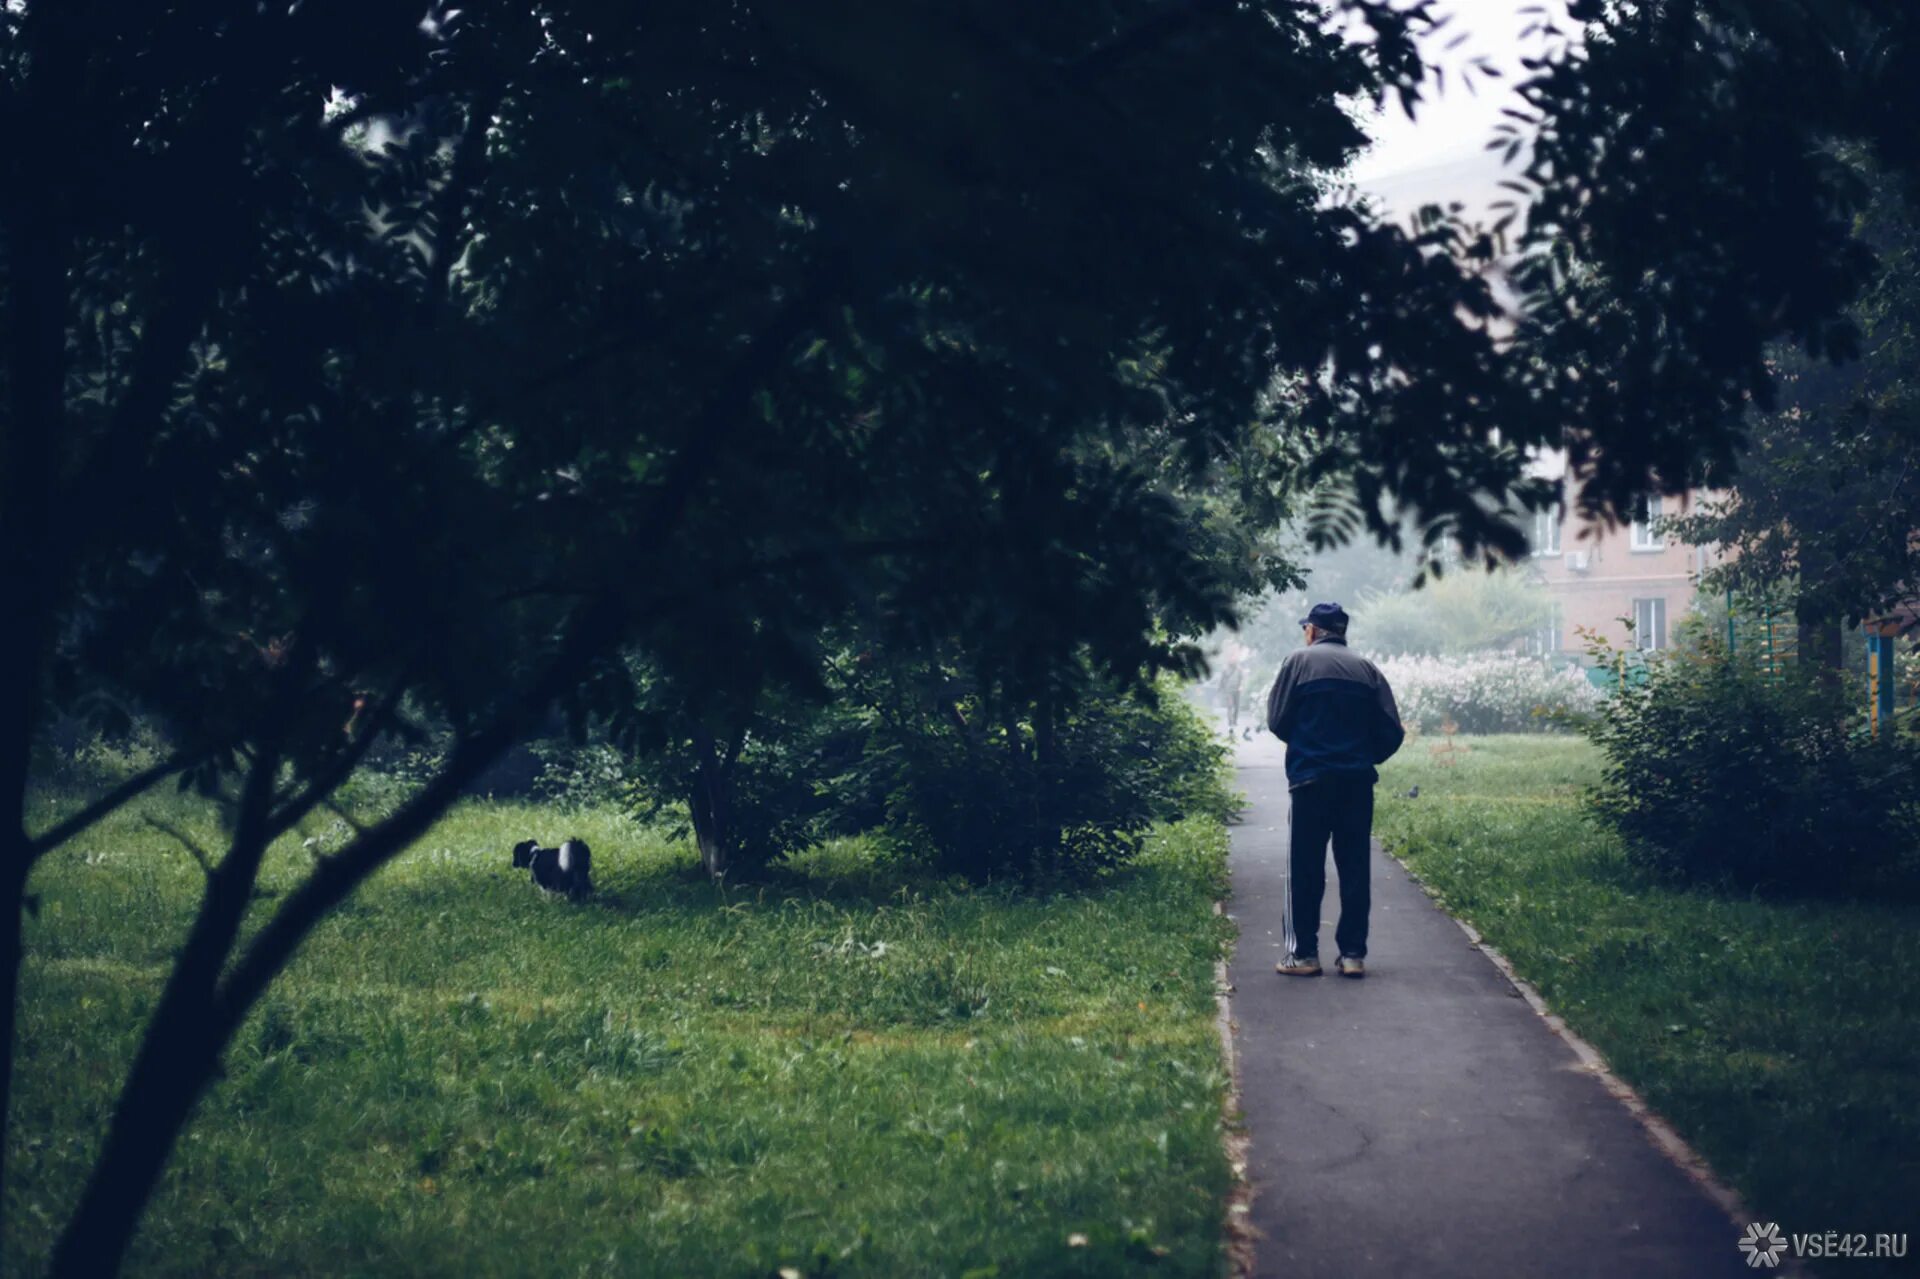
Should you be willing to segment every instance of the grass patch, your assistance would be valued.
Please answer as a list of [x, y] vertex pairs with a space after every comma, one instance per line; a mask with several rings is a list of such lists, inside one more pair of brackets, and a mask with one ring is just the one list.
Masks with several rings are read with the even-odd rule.
[[[782, 1265], [832, 1275], [1219, 1274], [1227, 1168], [1220, 1141], [1223, 1071], [1213, 1025], [1213, 974], [1227, 928], [1210, 910], [1224, 883], [1225, 830], [1200, 820], [1157, 830], [1141, 863], [1094, 890], [1038, 896], [899, 878], [857, 840], [803, 855], [774, 886], [722, 893], [700, 880], [690, 852], [605, 811], [466, 802], [321, 927], [243, 1030], [169, 1167], [127, 1267], [133, 1274], [759, 1275]], [[79, 1190], [147, 1011], [201, 889], [199, 867], [129, 813], [51, 856], [34, 876], [42, 908], [28, 930], [4, 1272], [35, 1274]], [[530, 835], [589, 839], [601, 896], [585, 906], [543, 898], [506, 865], [510, 843]], [[252, 925], [309, 865], [298, 835], [271, 853]], [[214, 838], [211, 813], [169, 798], [169, 820]]]
[[1583, 739], [1519, 736], [1460, 739], [1467, 750], [1449, 762], [1418, 742], [1384, 768], [1375, 829], [1454, 913], [1472, 922], [1578, 1031], [1764, 1215], [1788, 1231], [1920, 1232], [1914, 1197], [1920, 1170], [1920, 908], [1892, 904], [1764, 901], [1661, 886], [1632, 870], [1617, 840], [1582, 813], [1578, 796], [1600, 773], [1599, 754]]

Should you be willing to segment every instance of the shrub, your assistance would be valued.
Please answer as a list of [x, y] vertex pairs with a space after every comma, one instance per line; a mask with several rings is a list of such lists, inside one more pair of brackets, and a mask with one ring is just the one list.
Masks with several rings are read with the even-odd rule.
[[[884, 805], [865, 791], [857, 765], [866, 747], [870, 714], [854, 700], [837, 695], [821, 702], [798, 697], [766, 698], [721, 738], [678, 732], [635, 743], [618, 765], [625, 780], [617, 785], [624, 805], [642, 823], [672, 814], [669, 837], [704, 839], [721, 855], [718, 865], [734, 878], [751, 877], [794, 853], [836, 836], [860, 834], [883, 821]], [[610, 774], [617, 763], [609, 757], [603, 767]]]
[[1891, 732], [1876, 742], [1861, 729], [1857, 688], [1796, 668], [1772, 679], [1753, 661], [1711, 648], [1650, 663], [1645, 680], [1625, 682], [1587, 723], [1587, 732], [1606, 756], [1605, 775], [1588, 799], [1594, 812], [1620, 833], [1636, 863], [1659, 874], [1686, 881], [1786, 892], [1872, 891], [1914, 886], [1909, 844], [1920, 809], [1920, 745], [1910, 732]]
[[155, 765], [172, 752], [165, 734], [152, 720], [129, 716], [104, 728], [95, 719], [69, 715], [59, 717], [42, 732], [34, 744], [33, 773], [39, 783], [56, 787], [80, 789], [105, 787], [121, 782]]
[[1392, 688], [1404, 723], [1423, 732], [1437, 731], [1451, 718], [1463, 732], [1480, 733], [1543, 731], [1559, 727], [1570, 716], [1592, 709], [1601, 697], [1578, 668], [1553, 669], [1540, 660], [1509, 656], [1461, 658], [1397, 657], [1378, 661]]
[[1083, 877], [1123, 864], [1137, 853], [1146, 830], [1155, 823], [1201, 814], [1224, 819], [1236, 806], [1226, 784], [1226, 750], [1170, 682], [1135, 693], [1095, 684], [1062, 719], [1050, 762], [1039, 761], [1028, 725], [1016, 725], [1011, 739], [1002, 731], [972, 735], [887, 724], [876, 731], [863, 767], [883, 790], [895, 847], [910, 855], [930, 856], [939, 869], [978, 879], [996, 876]]
[[636, 783], [629, 753], [605, 741], [573, 742], [561, 737], [533, 742], [530, 748], [541, 761], [542, 768], [533, 786], [534, 793], [543, 800], [566, 805], [601, 805], [616, 806], [627, 802]]

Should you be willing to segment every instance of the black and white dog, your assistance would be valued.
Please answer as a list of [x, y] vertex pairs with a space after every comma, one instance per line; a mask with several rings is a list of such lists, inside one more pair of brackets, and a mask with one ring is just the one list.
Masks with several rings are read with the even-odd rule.
[[570, 837], [556, 848], [540, 848], [535, 840], [525, 840], [515, 845], [512, 852], [512, 864], [515, 869], [530, 869], [532, 882], [541, 889], [575, 898], [587, 896], [593, 891], [591, 879], [591, 852], [585, 841]]

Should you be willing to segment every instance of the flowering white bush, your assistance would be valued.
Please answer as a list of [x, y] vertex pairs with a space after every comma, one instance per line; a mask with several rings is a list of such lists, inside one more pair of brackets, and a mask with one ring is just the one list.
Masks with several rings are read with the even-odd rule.
[[1377, 664], [1393, 689], [1404, 724], [1424, 732], [1436, 731], [1451, 717], [1463, 733], [1547, 731], [1560, 726], [1549, 713], [1585, 711], [1597, 705], [1600, 695], [1578, 668], [1554, 670], [1539, 660], [1513, 656], [1444, 657], [1407, 656], [1378, 659]]

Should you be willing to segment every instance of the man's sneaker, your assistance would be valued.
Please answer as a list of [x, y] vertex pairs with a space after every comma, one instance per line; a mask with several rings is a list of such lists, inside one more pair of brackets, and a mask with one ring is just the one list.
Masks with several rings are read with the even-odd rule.
[[1355, 956], [1341, 955], [1336, 963], [1336, 971], [1343, 977], [1361, 978], [1365, 976], [1364, 960]]
[[1276, 965], [1276, 971], [1282, 975], [1317, 976], [1322, 974], [1322, 968], [1317, 956], [1298, 956], [1289, 954]]

